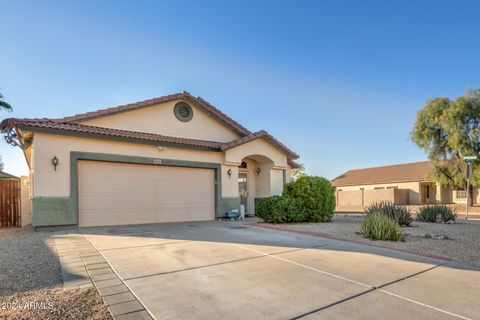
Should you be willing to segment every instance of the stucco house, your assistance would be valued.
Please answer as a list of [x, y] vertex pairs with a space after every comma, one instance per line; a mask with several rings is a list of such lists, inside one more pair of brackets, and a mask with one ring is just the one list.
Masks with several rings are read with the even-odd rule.
[[[346, 172], [331, 181], [336, 188], [336, 193], [337, 209], [344, 210], [358, 209], [369, 205], [374, 202], [387, 201], [402, 205], [443, 204], [466, 204], [466, 190], [458, 190], [446, 185], [441, 185], [433, 180], [430, 176], [431, 164], [429, 161], [418, 162], [359, 169], [351, 170]], [[473, 202], [476, 203], [480, 200], [477, 188], [473, 188]]]
[[251, 132], [200, 97], [196, 97], [187, 92], [183, 92], [154, 99], [58, 119], [6, 119], [0, 124], [7, 142], [21, 146], [30, 170], [30, 192], [33, 226], [73, 225], [91, 226], [211, 220], [224, 216], [226, 211], [240, 208], [241, 202], [247, 214], [254, 214], [256, 202], [262, 198], [281, 193], [285, 183], [290, 180], [290, 170], [295, 164], [296, 154], [265, 131]]

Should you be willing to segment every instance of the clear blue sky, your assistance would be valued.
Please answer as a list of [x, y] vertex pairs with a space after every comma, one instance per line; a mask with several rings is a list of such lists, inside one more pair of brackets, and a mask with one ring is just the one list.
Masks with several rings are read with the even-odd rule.
[[[203, 97], [251, 130], [265, 129], [299, 154], [309, 173], [332, 178], [351, 168], [424, 160], [426, 156], [409, 139], [416, 113], [427, 98], [441, 95], [455, 97], [463, 94], [465, 89], [480, 86], [480, 1], [194, 1], [0, 1], [0, 90], [15, 109], [12, 113], [1, 112], [0, 117], [58, 117], [123, 104], [185, 90]], [[27, 174], [27, 168], [21, 151], [1, 142], [0, 149], [6, 171], [15, 174]]]

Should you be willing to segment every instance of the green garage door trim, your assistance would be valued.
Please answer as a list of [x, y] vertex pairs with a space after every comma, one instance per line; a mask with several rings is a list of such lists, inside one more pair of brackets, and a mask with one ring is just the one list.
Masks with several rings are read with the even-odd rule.
[[220, 210], [217, 214], [217, 217], [226, 217], [226, 213], [232, 209], [236, 209], [240, 211], [240, 206], [241, 200], [240, 202], [240, 197], [222, 197], [222, 200], [220, 206]]
[[34, 197], [32, 200], [32, 226], [36, 227], [45, 226], [76, 225], [76, 218], [75, 214], [76, 210], [73, 206], [73, 202], [71, 197]]
[[33, 227], [48, 226], [73, 225], [78, 225], [78, 160], [87, 160], [139, 164], [199, 168], [207, 168], [215, 170], [215, 215], [218, 217], [224, 216], [225, 206], [221, 200], [221, 165], [216, 163], [176, 160], [155, 158], [121, 155], [72, 151], [70, 154], [70, 197], [34, 197], [32, 200], [32, 223]]

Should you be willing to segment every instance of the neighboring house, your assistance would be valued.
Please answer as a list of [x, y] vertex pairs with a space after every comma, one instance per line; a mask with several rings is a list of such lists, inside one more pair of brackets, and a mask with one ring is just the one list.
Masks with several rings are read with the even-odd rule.
[[37, 226], [69, 225], [90, 226], [212, 220], [224, 216], [228, 210], [239, 209], [242, 200], [247, 214], [255, 213], [255, 203], [261, 198], [281, 194], [284, 184], [290, 180], [290, 171], [298, 155], [289, 149], [265, 131], [251, 132], [241, 125], [201, 98], [183, 92], [150, 100], [58, 119], [6, 119], [0, 124], [8, 142], [21, 145], [30, 168], [32, 205], [32, 225]]
[[[441, 203], [445, 204], [456, 203], [466, 203], [466, 190], [455, 190], [450, 186], [441, 185], [430, 178], [429, 177], [431, 166], [429, 161], [418, 162], [352, 170], [346, 172], [333, 180], [332, 183], [336, 188], [336, 192], [337, 208], [343, 208], [362, 207], [378, 201], [387, 201], [402, 205], [415, 205]], [[474, 187], [473, 194], [474, 203], [477, 203], [478, 191]]]
[[16, 176], [10, 174], [3, 171], [0, 171], [0, 180], [20, 180], [20, 178]]

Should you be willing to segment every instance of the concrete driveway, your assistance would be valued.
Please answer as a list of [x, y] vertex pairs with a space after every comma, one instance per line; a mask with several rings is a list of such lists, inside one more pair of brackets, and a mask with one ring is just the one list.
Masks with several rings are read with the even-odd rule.
[[138, 226], [83, 228], [81, 231], [151, 315], [157, 319], [399, 319], [480, 319], [480, 306], [478, 302], [480, 289], [480, 272], [464, 266], [369, 246], [261, 228], [238, 222], [200, 222]]

